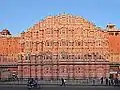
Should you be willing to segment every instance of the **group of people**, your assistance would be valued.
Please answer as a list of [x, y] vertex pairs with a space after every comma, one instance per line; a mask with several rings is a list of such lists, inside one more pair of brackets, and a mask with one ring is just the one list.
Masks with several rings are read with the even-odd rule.
[[[110, 78], [104, 77], [106, 78], [102, 77], [101, 76], [100, 81], [101, 85], [114, 86], [120, 86], [120, 80], [117, 78]], [[32, 87], [37, 87], [38, 83], [37, 85], [37, 81], [32, 78], [31, 78], [27, 80], [29, 81], [28, 82], [27, 86]], [[66, 86], [66, 80], [62, 78], [61, 79], [61, 86]], [[95, 80], [93, 80], [93, 84], [95, 84]]]
[[[35, 79], [31, 78], [29, 78], [27, 84], [28, 87], [32, 88], [33, 87], [37, 87], [38, 85], [37, 81]], [[61, 79], [61, 86], [66, 86], [66, 80], [62, 78]]]
[[100, 80], [101, 84], [104, 84], [105, 81], [105, 84], [111, 86], [111, 85], [118, 86], [120, 85], [120, 81], [117, 77], [115, 78], [109, 78], [111, 77], [108, 78], [104, 77], [106, 78], [102, 77], [101, 78]]

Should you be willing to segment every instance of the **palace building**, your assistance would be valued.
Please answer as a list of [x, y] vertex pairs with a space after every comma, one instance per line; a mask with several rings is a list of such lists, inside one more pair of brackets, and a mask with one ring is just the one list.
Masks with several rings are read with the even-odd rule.
[[20, 51], [20, 45], [19, 40], [20, 42], [20, 37], [16, 37], [12, 36], [10, 32], [6, 29], [5, 29], [1, 32], [0, 33], [0, 78], [2, 77], [6, 77], [6, 78], [11, 74], [15, 72], [16, 74], [18, 71], [18, 67], [15, 65], [18, 64], [18, 54]]
[[107, 31], [109, 35], [108, 34], [109, 45], [108, 43], [109, 47], [109, 55], [110, 57], [109, 62], [113, 65], [110, 65], [110, 74], [114, 76], [114, 75], [118, 75], [120, 78], [120, 29], [116, 28], [114, 24], [110, 24], [108, 25], [107, 26]]
[[105, 29], [96, 26], [96, 25], [84, 18], [79, 16], [75, 16], [68, 14], [60, 14], [62, 15], [50, 16], [46, 17], [45, 19], [37, 23], [31, 27], [26, 31], [21, 33], [21, 36], [17, 37], [13, 37], [8, 30], [3, 30], [0, 34], [0, 63], [4, 64], [1, 67], [1, 73], [3, 69], [7, 68], [9, 72], [14, 73], [14, 72], [21, 78], [26, 78], [31, 77], [45, 79], [58, 79], [62, 77], [69, 79], [90, 78], [94, 78], [114, 76], [119, 75], [120, 71], [120, 52], [119, 47], [120, 43], [119, 41], [120, 35], [120, 31], [112, 24], [108, 24]]

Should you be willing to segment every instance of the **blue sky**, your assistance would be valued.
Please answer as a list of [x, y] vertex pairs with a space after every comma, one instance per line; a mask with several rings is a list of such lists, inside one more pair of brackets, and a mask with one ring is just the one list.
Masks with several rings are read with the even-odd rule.
[[49, 15], [57, 15], [60, 13], [68, 13], [79, 16], [82, 16], [86, 18], [90, 21], [94, 23], [98, 26], [104, 27], [105, 29], [106, 24], [111, 23], [117, 24], [116, 25], [119, 29], [120, 27], [120, 0], [0, 0], [0, 30], [7, 28], [11, 31], [12, 34], [17, 34], [25, 30], [30, 27], [37, 22]]

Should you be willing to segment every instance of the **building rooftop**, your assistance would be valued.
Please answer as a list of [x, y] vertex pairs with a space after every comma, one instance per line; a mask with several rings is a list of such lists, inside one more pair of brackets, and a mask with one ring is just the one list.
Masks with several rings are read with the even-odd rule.
[[0, 35], [11, 35], [10, 31], [7, 29], [3, 29], [0, 33]]

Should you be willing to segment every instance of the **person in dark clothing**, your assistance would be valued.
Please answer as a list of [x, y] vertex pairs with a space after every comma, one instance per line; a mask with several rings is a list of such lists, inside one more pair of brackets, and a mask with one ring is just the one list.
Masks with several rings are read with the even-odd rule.
[[95, 79], [93, 79], [93, 85], [95, 85]]
[[27, 86], [31, 88], [33, 87], [37, 87], [37, 84], [33, 78], [29, 78], [28, 81], [28, 82]]
[[118, 78], [115, 78], [114, 82], [115, 86], [117, 86], [119, 82]]
[[109, 86], [111, 85], [111, 80], [112, 79], [108, 78]]
[[12, 74], [12, 79], [14, 80], [18, 80], [18, 78], [16, 74]]
[[118, 79], [118, 84], [120, 87], [120, 79]]
[[61, 79], [62, 83], [61, 86], [66, 86], [65, 81], [62, 77]]
[[103, 77], [101, 77], [100, 82], [101, 80], [101, 84], [103, 84]]
[[106, 80], [106, 85], [108, 85], [109, 81], [107, 77]]
[[111, 78], [111, 85], [114, 85], [114, 80], [115, 79]]

